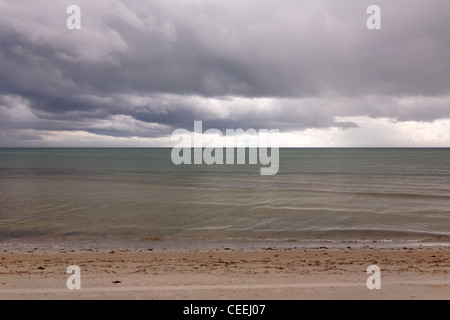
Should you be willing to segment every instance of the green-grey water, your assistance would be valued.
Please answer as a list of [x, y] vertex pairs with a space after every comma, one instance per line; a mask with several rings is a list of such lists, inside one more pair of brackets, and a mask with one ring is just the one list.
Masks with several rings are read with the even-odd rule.
[[30, 243], [68, 241], [83, 243], [93, 240], [125, 245], [132, 242], [159, 241], [185, 242], [193, 240], [218, 243], [240, 241], [344, 242], [450, 240], [450, 149], [280, 149], [280, 168], [275, 176], [260, 176], [261, 165], [174, 165], [171, 160], [171, 148], [127, 149], [0, 149], [0, 242], [23, 241]]

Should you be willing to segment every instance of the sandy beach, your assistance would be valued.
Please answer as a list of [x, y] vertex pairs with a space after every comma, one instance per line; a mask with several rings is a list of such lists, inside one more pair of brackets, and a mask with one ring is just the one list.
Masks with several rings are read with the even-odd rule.
[[[279, 249], [267, 248], [263, 250], [214, 250], [204, 251], [128, 250], [116, 251], [86, 250], [43, 252], [36, 250], [10, 252], [5, 249], [0, 255], [0, 299], [256, 299], [446, 299], [450, 299], [450, 248], [382, 249], [377, 248], [343, 249]], [[381, 270], [381, 289], [369, 290], [365, 284], [370, 275], [366, 271], [369, 265], [378, 265]], [[80, 267], [81, 289], [68, 290], [66, 283], [69, 276], [66, 268], [72, 264]]]

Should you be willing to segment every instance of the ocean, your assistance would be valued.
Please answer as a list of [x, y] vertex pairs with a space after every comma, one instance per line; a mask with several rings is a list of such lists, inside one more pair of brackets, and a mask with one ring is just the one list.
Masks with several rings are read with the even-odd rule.
[[174, 165], [171, 160], [171, 148], [35, 148], [2, 148], [0, 152], [0, 245], [6, 248], [13, 246], [89, 247], [98, 246], [117, 248], [178, 248], [191, 247], [202, 248], [232, 246], [310, 246], [354, 243], [388, 245], [450, 243], [450, 149], [362, 148], [311, 148], [279, 149], [279, 172], [272, 176], [260, 176], [261, 165]]

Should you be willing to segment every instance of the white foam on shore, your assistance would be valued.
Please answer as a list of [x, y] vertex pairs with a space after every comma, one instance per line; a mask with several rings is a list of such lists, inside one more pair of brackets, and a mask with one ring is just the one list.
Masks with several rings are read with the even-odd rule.
[[224, 250], [255, 250], [272, 249], [276, 250], [309, 249], [397, 249], [444, 248], [450, 248], [450, 242], [440, 241], [422, 242], [418, 240], [392, 240], [388, 239], [374, 240], [345, 240], [341, 241], [335, 240], [276, 240], [272, 239], [268, 240], [242, 240], [230, 239], [222, 241], [179, 239], [161, 240], [131, 241], [90, 241], [86, 240], [78, 241], [71, 240], [55, 241], [46, 240], [38, 241], [23, 240], [19, 241], [15, 240], [0, 243], [0, 249], [4, 252], [56, 252], [101, 251], [111, 250], [120, 251], [145, 251], [149, 250], [164, 251], [181, 251], [192, 250], [201, 251]]

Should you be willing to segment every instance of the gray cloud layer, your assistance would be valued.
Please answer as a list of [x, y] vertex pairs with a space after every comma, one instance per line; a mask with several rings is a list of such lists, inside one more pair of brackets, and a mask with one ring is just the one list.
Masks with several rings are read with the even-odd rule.
[[68, 1], [16, 1], [0, 0], [0, 142], [14, 131], [18, 139], [31, 139], [24, 130], [79, 130], [116, 137], [155, 137], [169, 134], [176, 127], [192, 128], [193, 120], [204, 120], [207, 127], [223, 128], [277, 128], [285, 131], [309, 128], [356, 127], [354, 123], [337, 123], [335, 117], [356, 116], [387, 117], [399, 120], [431, 121], [450, 117], [450, 37], [450, 0], [375, 0], [382, 10], [382, 30], [371, 31], [366, 28], [366, 9], [373, 1], [288, 0], [206, 1], [76, 1], [82, 10], [82, 30], [70, 32], [65, 26]]

